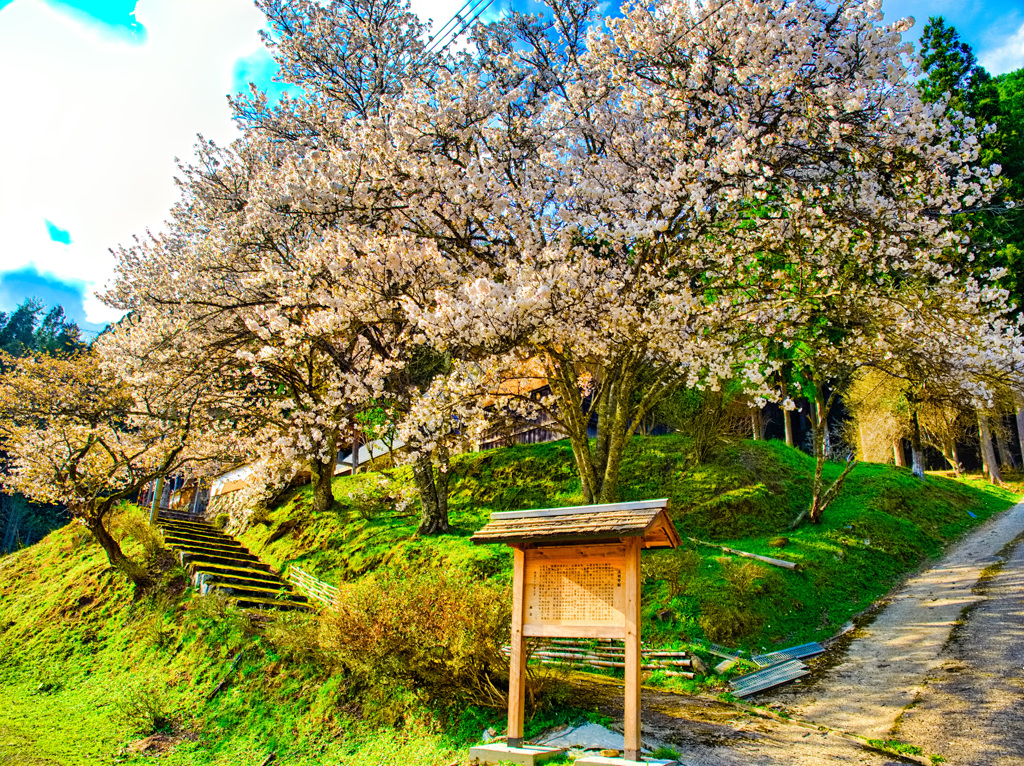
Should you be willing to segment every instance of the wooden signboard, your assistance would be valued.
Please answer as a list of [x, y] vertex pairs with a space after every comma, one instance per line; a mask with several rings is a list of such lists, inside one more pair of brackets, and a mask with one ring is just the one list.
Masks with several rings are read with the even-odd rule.
[[625, 760], [639, 761], [640, 745], [640, 554], [643, 547], [676, 547], [680, 539], [666, 512], [667, 500], [650, 501], [492, 514], [491, 522], [473, 537], [474, 543], [503, 542], [513, 547], [514, 566], [509, 705], [507, 744], [511, 747], [522, 747], [525, 704], [526, 637], [614, 638], [624, 640], [625, 702], [624, 710]]
[[573, 546], [525, 549], [524, 554], [525, 579], [523, 629], [526, 637], [566, 637], [621, 638], [625, 625], [625, 598], [624, 575], [626, 567], [626, 545], [620, 543], [603, 546]]

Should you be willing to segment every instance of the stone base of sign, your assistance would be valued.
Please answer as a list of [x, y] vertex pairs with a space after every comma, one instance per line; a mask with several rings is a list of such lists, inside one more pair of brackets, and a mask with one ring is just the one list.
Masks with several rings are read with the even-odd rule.
[[637, 766], [642, 763], [645, 766], [676, 766], [677, 760], [666, 760], [650, 758], [642, 758], [641, 761], [633, 761], [620, 757], [608, 757], [596, 755], [586, 755], [574, 761], [574, 766]]
[[533, 766], [558, 757], [565, 752], [564, 748], [536, 745], [524, 745], [520, 747], [511, 747], [503, 742], [472, 747], [469, 754], [470, 760], [477, 759], [481, 765], [508, 762], [523, 766]]

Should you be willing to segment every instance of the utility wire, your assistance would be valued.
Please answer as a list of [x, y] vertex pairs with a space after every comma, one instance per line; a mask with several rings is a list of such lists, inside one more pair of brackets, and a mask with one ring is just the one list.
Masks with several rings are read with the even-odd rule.
[[[467, 0], [460, 10], [429, 40], [420, 59], [416, 62], [417, 66], [429, 56], [443, 53], [493, 4], [496, 0]], [[469, 10], [465, 19], [461, 15], [468, 6]], [[454, 26], [449, 26], [454, 22]]]
[[465, 10], [474, 3], [474, 0], [467, 0], [452, 17], [428, 39], [425, 47], [424, 52], [428, 51], [439, 38], [448, 34], [450, 25], [455, 21], [456, 27], [462, 20], [462, 15]]

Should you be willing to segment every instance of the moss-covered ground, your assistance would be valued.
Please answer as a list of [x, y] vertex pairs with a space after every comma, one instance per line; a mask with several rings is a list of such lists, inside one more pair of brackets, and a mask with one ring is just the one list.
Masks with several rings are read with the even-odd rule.
[[[487, 724], [501, 721], [501, 714], [473, 708], [443, 725], [432, 711], [404, 715], [391, 727], [362, 718], [343, 677], [326, 673], [315, 652], [283, 651], [268, 635], [268, 626], [186, 590], [179, 569], [166, 568], [163, 589], [138, 599], [81, 528], [71, 526], [0, 562], [0, 764], [9, 765], [149, 762], [149, 756], [126, 755], [125, 744], [161, 729], [173, 734], [162, 764], [261, 764], [271, 752], [279, 764], [450, 764], [459, 761]], [[822, 523], [787, 532], [788, 524], [808, 502], [812, 460], [776, 442], [742, 442], [726, 446], [708, 465], [691, 465], [683, 438], [635, 438], [625, 461], [620, 492], [624, 500], [670, 497], [672, 517], [688, 545], [681, 551], [645, 554], [644, 639], [675, 645], [708, 639], [757, 651], [826, 637], [969, 529], [1017, 500], [1019, 487], [993, 488], [980, 481], [931, 476], [920, 482], [903, 469], [869, 464], [858, 466]], [[568, 445], [554, 442], [459, 456], [452, 465], [451, 519], [456, 533], [438, 538], [416, 538], [417, 509], [401, 500], [412, 484], [406, 468], [336, 480], [337, 507], [326, 514], [311, 514], [308, 487], [296, 490], [242, 535], [244, 544], [280, 569], [294, 562], [330, 583], [355, 582], [375, 570], [418, 562], [500, 582], [508, 579], [511, 558], [502, 546], [474, 547], [468, 539], [492, 511], [577, 504], [582, 500]], [[798, 562], [795, 572], [730, 556], [688, 538]], [[125, 524], [121, 532], [128, 547], [138, 550]], [[211, 700], [210, 695], [225, 678], [229, 681]]]
[[[879, 464], [862, 464], [854, 469], [837, 501], [827, 510], [823, 523], [788, 532], [789, 523], [809, 504], [813, 459], [778, 442], [742, 441], [725, 447], [713, 462], [691, 466], [684, 437], [634, 438], [624, 462], [620, 493], [622, 501], [669, 497], [672, 517], [687, 546], [682, 551], [645, 553], [647, 580], [644, 592], [645, 636], [670, 641], [705, 638], [754, 650], [825, 638], [929, 558], [937, 557], [948, 543], [1016, 500], [1015, 487], [995, 488], [977, 479], [959, 480], [930, 475], [919, 481], [907, 470]], [[312, 515], [308, 488], [300, 488], [240, 538], [255, 552], [282, 570], [292, 563], [335, 585], [395, 561], [442, 559], [486, 577], [509, 572], [512, 563], [508, 547], [472, 545], [468, 538], [487, 522], [490, 512], [580, 504], [582, 496], [569, 445], [565, 441], [539, 445], [525, 445], [459, 456], [453, 463], [450, 514], [455, 534], [437, 538], [416, 538], [416, 509], [390, 510], [394, 499], [412, 483], [407, 468], [336, 479], [337, 507], [329, 514]], [[730, 556], [692, 539], [795, 562], [801, 567], [796, 573]], [[827, 465], [826, 478], [838, 476], [841, 465]]]

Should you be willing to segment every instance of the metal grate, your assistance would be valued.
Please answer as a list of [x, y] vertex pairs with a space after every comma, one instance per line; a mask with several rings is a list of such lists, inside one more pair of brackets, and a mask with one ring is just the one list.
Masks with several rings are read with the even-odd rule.
[[741, 655], [739, 651], [735, 650], [709, 642], [703, 641], [701, 642], [694, 642], [694, 645], [710, 653], [725, 659], [736, 660], [740, 659]]
[[775, 665], [791, 660], [803, 659], [821, 654], [825, 651], [824, 647], [816, 642], [811, 642], [806, 644], [781, 650], [766, 654], [752, 656], [753, 662], [763, 668]]
[[808, 675], [809, 671], [806, 665], [798, 660], [791, 661], [733, 679], [730, 683], [734, 695], [742, 698]]

